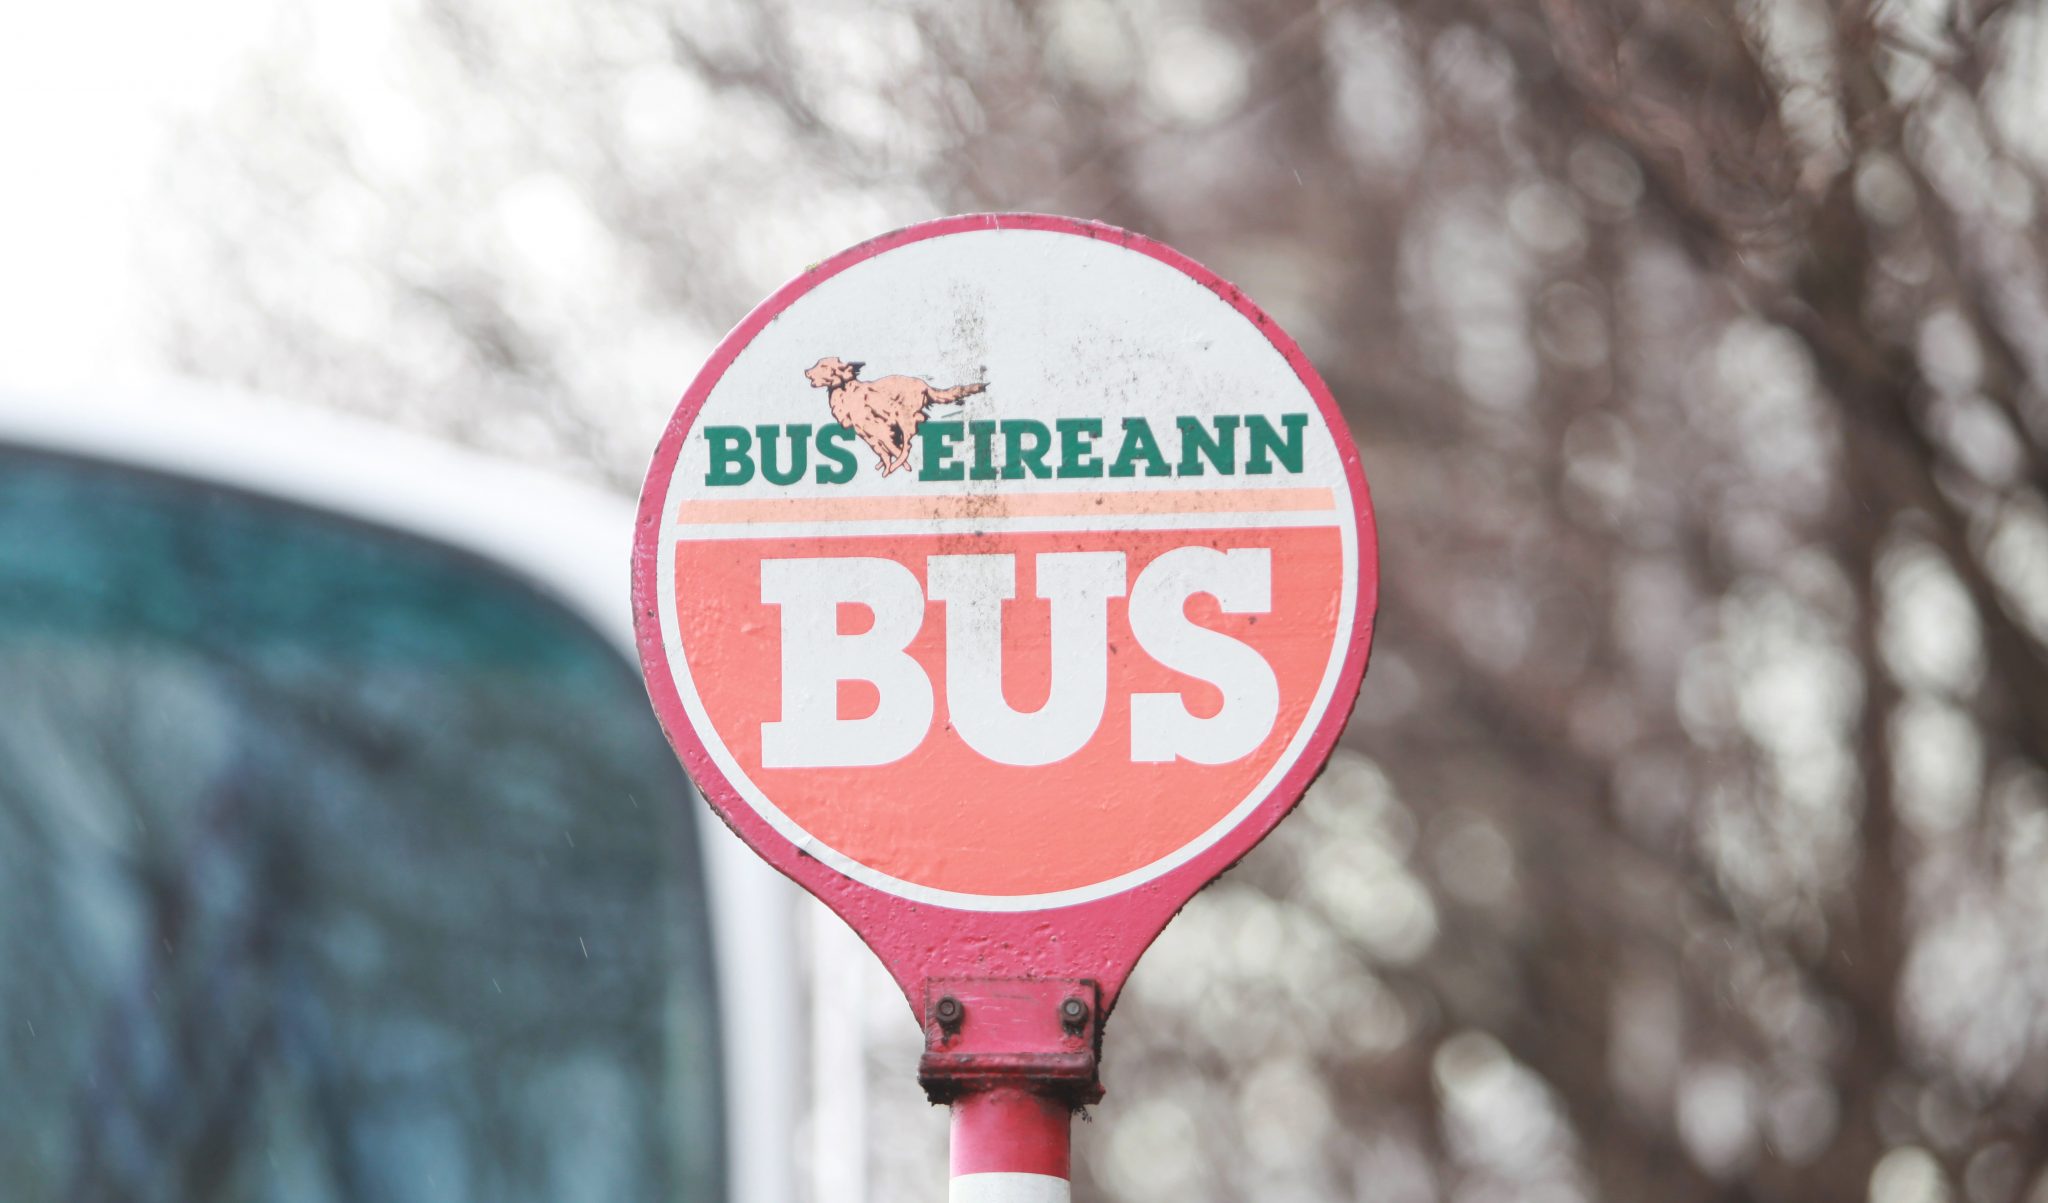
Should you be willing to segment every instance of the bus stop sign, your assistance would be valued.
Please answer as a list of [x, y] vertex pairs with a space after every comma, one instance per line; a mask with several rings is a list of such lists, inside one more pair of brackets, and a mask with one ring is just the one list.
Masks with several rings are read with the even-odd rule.
[[1171, 248], [1110, 226], [1037, 215], [972, 215], [915, 225], [841, 252], [781, 288], [723, 340], [684, 395], [656, 450], [639, 508], [632, 576], [639, 648], [653, 704], [686, 768], [712, 806], [750, 846], [841, 914], [885, 961], [929, 1034], [926, 1082], [940, 1098], [972, 1068], [1000, 1071], [1000, 1043], [1035, 1040], [961, 1019], [981, 982], [1067, 1010], [1037, 1051], [1085, 1053], [1140, 953], [1192, 894], [1246, 853], [1298, 800], [1339, 737], [1365, 669], [1376, 599], [1376, 538], [1358, 454], [1332, 398], [1295, 343], [1237, 289]]

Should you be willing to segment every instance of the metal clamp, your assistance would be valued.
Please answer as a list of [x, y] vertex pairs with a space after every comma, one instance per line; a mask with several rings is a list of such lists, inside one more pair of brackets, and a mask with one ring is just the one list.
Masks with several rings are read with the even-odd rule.
[[923, 1014], [926, 1044], [919, 1066], [919, 1080], [933, 1103], [949, 1103], [963, 1096], [1006, 1086], [1021, 1087], [1079, 1107], [1099, 1101], [1103, 1093], [1098, 1076], [1101, 1033], [1100, 989], [1094, 980], [1026, 979], [930, 979], [925, 984]]

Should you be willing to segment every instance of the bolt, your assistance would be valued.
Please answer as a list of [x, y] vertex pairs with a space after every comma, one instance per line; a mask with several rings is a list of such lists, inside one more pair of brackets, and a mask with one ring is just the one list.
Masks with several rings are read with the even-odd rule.
[[1061, 1004], [1060, 1013], [1063, 1027], [1071, 1035], [1078, 1035], [1086, 1025], [1089, 1008], [1080, 998], [1069, 997]]
[[949, 1033], [957, 1031], [964, 1018], [964, 1006], [957, 998], [947, 995], [938, 1000], [933, 1009], [933, 1017], [943, 1029]]

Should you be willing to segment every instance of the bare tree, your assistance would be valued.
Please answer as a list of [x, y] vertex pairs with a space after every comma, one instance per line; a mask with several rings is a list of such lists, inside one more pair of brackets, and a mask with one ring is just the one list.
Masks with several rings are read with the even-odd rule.
[[2048, 317], [2040, 195], [2048, 152], [2048, 5], [1993, 0], [1314, 3], [1304, 0], [557, 5], [516, 19], [470, 0], [435, 0], [394, 33], [370, 102], [319, 82], [317, 29], [284, 38], [240, 106], [195, 135], [170, 184], [187, 201], [164, 244], [168, 335], [193, 370], [374, 407], [633, 484], [645, 446], [706, 339], [791, 271], [858, 237], [943, 210], [1049, 208], [1160, 236], [1238, 280], [1300, 338], [1344, 404], [1364, 451], [1385, 542], [1382, 635], [1346, 756], [1283, 834], [1188, 911], [1140, 971], [1109, 1041], [1111, 1101], [1080, 1145], [1091, 1198], [1805, 1200], [2046, 1199], [2048, 787]]

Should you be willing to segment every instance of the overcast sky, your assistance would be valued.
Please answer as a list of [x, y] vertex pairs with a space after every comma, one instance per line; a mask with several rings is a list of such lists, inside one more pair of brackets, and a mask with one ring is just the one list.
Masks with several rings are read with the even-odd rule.
[[266, 6], [258, 0], [181, 0], [176, 5], [133, 0], [74, 0], [70, 3], [10, 6], [0, 21], [0, 158], [9, 185], [0, 191], [0, 354], [0, 389], [65, 388], [148, 377], [156, 368], [150, 338], [141, 321], [133, 266], [138, 219], [147, 212], [149, 184], [178, 121], [207, 107], [263, 32]]

